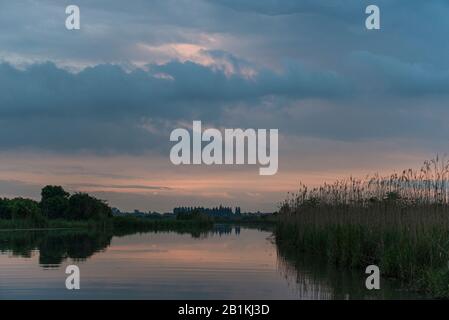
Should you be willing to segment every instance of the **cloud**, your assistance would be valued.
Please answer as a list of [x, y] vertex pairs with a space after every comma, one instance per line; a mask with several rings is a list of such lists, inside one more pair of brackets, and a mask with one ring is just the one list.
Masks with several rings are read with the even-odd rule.
[[242, 2], [238, 0], [208, 0], [210, 3], [219, 4], [233, 9], [238, 11], [255, 12], [268, 15], [287, 15], [299, 13], [320, 13], [320, 14], [332, 12], [333, 13], [341, 13], [349, 10], [347, 8], [354, 8], [354, 4], [358, 3], [360, 5], [360, 1], [354, 1], [351, 4], [351, 0], [335, 0], [331, 2], [324, 0], [304, 0], [300, 1], [294, 0], [251, 0]]
[[[189, 61], [172, 61], [162, 64], [151, 64], [128, 71], [117, 65], [106, 64], [88, 67], [77, 73], [70, 72], [51, 63], [35, 64], [20, 70], [6, 63], [0, 64], [0, 149], [32, 148], [65, 152], [124, 153], [137, 154], [151, 151], [166, 155], [170, 146], [168, 139], [170, 131], [199, 119], [213, 127], [239, 127], [280, 128], [281, 134], [349, 141], [403, 137], [443, 139], [449, 131], [449, 127], [442, 121], [447, 115], [444, 98], [449, 92], [449, 72], [431, 65], [405, 62], [397, 58], [360, 51], [352, 54], [342, 64], [348, 65], [343, 74], [309, 67], [292, 60], [285, 60], [280, 70], [260, 68], [227, 52], [219, 51], [204, 51], [212, 60], [224, 62], [206, 65]], [[426, 109], [421, 107], [424, 98]]]
[[80, 189], [84, 189], [88, 188], [104, 190], [105, 189], [130, 189], [137, 190], [158, 191], [167, 191], [172, 190], [172, 188], [161, 186], [136, 185], [121, 184], [119, 185], [98, 184], [90, 183], [84, 183], [82, 184], [70, 184], [69, 186], [73, 188]]
[[15, 180], [0, 179], [0, 196], [10, 198], [16, 197], [18, 194], [22, 197], [27, 197], [38, 200], [40, 199], [40, 193], [42, 186], [35, 184], [27, 182]]
[[445, 95], [449, 94], [449, 70], [430, 64], [406, 62], [396, 58], [383, 55], [375, 54], [365, 51], [356, 52], [351, 56], [359, 61], [357, 65], [359, 74], [362, 71], [367, 80], [372, 84], [374, 78], [377, 83], [376, 87], [382, 87], [391, 94], [398, 94], [412, 98], [421, 97], [429, 95]]
[[[263, 69], [259, 70], [250, 77], [243, 73], [228, 74], [225, 70], [192, 62], [173, 61], [160, 65], [147, 65], [148, 71], [138, 68], [128, 73], [117, 65], [99, 65], [87, 68], [78, 73], [73, 73], [57, 67], [52, 63], [34, 64], [21, 71], [6, 63], [0, 64], [0, 148], [34, 147], [53, 150], [83, 150], [117, 152], [138, 152], [167, 147], [168, 133], [180, 122], [189, 122], [197, 117], [203, 120], [219, 119], [224, 109], [242, 102], [255, 108], [264, 98], [272, 96], [288, 99], [301, 99], [312, 98], [335, 99], [345, 94], [347, 85], [344, 80], [334, 72], [311, 70], [297, 63], [289, 62], [285, 64], [285, 69], [280, 72]], [[236, 62], [229, 62], [236, 70], [240, 68]], [[214, 52], [215, 57], [224, 57], [223, 53]]]

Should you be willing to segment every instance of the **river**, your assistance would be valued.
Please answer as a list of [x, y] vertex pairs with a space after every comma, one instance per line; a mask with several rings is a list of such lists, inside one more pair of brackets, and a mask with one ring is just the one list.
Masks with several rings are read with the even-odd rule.
[[[295, 250], [276, 247], [273, 232], [265, 228], [252, 228], [224, 225], [218, 225], [206, 233], [151, 232], [118, 236], [94, 232], [54, 231], [0, 231], [0, 299], [375, 299], [397, 299], [418, 298], [413, 294], [401, 289], [400, 285], [386, 279], [381, 280], [381, 290], [369, 291], [364, 287], [365, 275], [361, 272], [341, 271], [325, 264], [299, 257]], [[80, 290], [66, 290], [66, 266], [76, 264], [80, 270]]]

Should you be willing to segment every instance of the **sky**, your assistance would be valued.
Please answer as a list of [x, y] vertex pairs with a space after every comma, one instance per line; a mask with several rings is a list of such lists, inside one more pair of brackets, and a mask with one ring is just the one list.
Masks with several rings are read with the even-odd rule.
[[[121, 209], [168, 212], [177, 206], [240, 206], [245, 211], [274, 211], [289, 191], [294, 193], [300, 182], [315, 185], [351, 175], [360, 176], [377, 172], [386, 173], [411, 167], [417, 168], [425, 160], [448, 152], [449, 43], [446, 38], [449, 27], [449, 1], [381, 0], [374, 1], [352, 0], [131, 0], [126, 2], [115, 0], [40, 0], [0, 1], [0, 195], [6, 197], [24, 196], [39, 199], [42, 186], [57, 183], [72, 192], [89, 192]], [[170, 161], [170, 132], [179, 127], [189, 128], [194, 120], [200, 120], [207, 128], [259, 128], [279, 130], [279, 170], [275, 176], [259, 176], [257, 166], [175, 166]], [[72, 4], [78, 5], [81, 13], [81, 30], [65, 29], [65, 7]], [[380, 7], [381, 30], [367, 30], [365, 9], [370, 3]]]

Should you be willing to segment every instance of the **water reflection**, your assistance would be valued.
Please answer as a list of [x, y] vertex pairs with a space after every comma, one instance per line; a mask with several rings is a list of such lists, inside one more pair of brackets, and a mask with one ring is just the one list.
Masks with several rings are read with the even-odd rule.
[[[39, 263], [42, 267], [47, 268], [58, 267], [64, 261], [69, 258], [76, 262], [85, 260], [93, 255], [106, 249], [111, 243], [112, 237], [123, 237], [137, 233], [131, 230], [115, 232], [104, 230], [53, 230], [45, 231], [34, 230], [32, 231], [0, 231], [0, 253], [10, 253], [15, 257], [30, 258], [36, 250], [39, 254]], [[212, 236], [224, 236], [233, 234], [237, 236], [240, 234], [240, 226], [235, 226], [227, 224], [218, 224], [209, 229], [204, 229], [178, 230], [177, 234], [189, 234], [192, 238], [205, 239]], [[166, 233], [171, 231], [162, 231], [154, 230], [153, 233]]]
[[381, 290], [367, 290], [365, 286], [366, 276], [362, 270], [354, 270], [340, 269], [326, 262], [325, 255], [306, 255], [296, 248], [278, 241], [276, 247], [277, 249], [279, 270], [288, 283], [296, 289], [300, 298], [305, 299], [324, 299], [328, 300], [333, 299], [415, 299], [420, 297], [418, 294], [405, 289], [404, 285], [397, 281], [385, 278], [381, 279]]
[[[154, 230], [150, 232], [123, 230], [114, 233], [103, 230], [67, 230], [0, 232], [0, 298], [44, 298], [125, 299], [362, 299], [417, 298], [406, 291], [401, 291], [398, 284], [388, 281], [381, 281], [381, 291], [369, 291], [364, 288], [364, 273], [337, 270], [319, 259], [304, 256], [296, 249], [276, 242], [273, 230], [269, 227], [220, 224], [208, 229], [186, 230]], [[83, 289], [75, 293], [65, 290], [65, 280], [64, 265], [80, 262], [83, 274]]]
[[220, 235], [218, 236], [225, 235], [229, 235], [233, 233], [233, 230], [235, 235], [239, 235], [240, 233], [240, 226], [234, 226], [227, 224], [216, 224], [212, 230], [208, 232], [208, 235], [212, 234], [213, 235]]
[[18, 257], [30, 258], [36, 249], [39, 253], [39, 264], [45, 268], [56, 267], [68, 258], [78, 261], [82, 261], [90, 257], [97, 252], [103, 250], [109, 246], [113, 235], [108, 233], [89, 231], [56, 230], [54, 231], [28, 231], [0, 232], [0, 252], [10, 252], [13, 256]]

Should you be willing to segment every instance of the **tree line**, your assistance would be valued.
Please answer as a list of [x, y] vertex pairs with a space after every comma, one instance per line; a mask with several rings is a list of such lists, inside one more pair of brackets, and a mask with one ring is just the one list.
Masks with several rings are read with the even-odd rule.
[[11, 199], [4, 198], [0, 198], [0, 219], [10, 219], [15, 220], [24, 219], [36, 221], [43, 221], [47, 219], [85, 220], [98, 220], [105, 219], [112, 216], [112, 210], [105, 201], [96, 198], [86, 193], [77, 193], [71, 194], [67, 192], [60, 186], [47, 185], [41, 191], [41, 202], [20, 197]]

